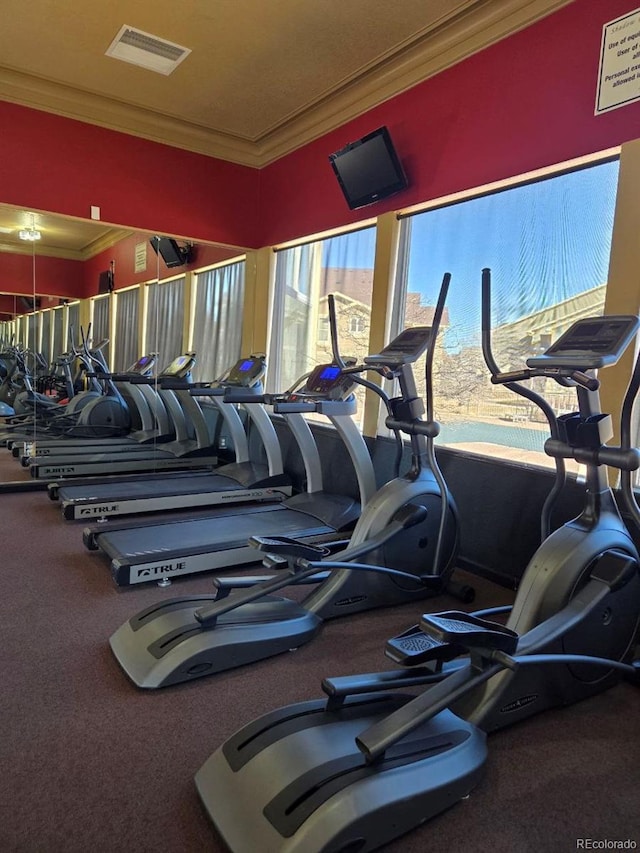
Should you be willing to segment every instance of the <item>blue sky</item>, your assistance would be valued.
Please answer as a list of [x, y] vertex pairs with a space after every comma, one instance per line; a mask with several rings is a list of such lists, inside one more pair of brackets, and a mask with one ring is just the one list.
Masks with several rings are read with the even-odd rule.
[[[619, 162], [613, 161], [413, 216], [408, 278], [409, 290], [420, 293], [423, 303], [434, 304], [444, 271], [453, 274], [448, 301], [451, 323], [457, 327], [457, 344], [477, 343], [480, 327], [480, 278], [482, 267], [491, 267], [493, 286], [493, 324], [510, 322], [606, 282]], [[350, 254], [343, 256], [344, 238], [325, 241], [328, 265], [339, 265], [338, 261], [352, 267], [373, 267], [374, 230], [348, 236]]]

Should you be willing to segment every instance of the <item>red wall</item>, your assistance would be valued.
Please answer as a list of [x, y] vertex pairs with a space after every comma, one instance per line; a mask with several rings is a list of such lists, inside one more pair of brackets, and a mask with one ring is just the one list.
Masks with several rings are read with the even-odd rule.
[[[113, 247], [98, 254], [82, 264], [83, 285], [81, 293], [83, 297], [95, 296], [98, 291], [98, 279], [100, 272], [110, 269], [110, 262], [114, 261], [115, 290], [154, 279], [156, 275], [160, 280], [180, 274], [186, 270], [204, 267], [237, 256], [237, 251], [205, 244], [198, 244], [194, 247], [191, 262], [180, 268], [168, 269], [162, 260], [156, 255], [149, 242], [149, 235], [136, 234], [121, 241]], [[135, 246], [142, 241], [146, 247], [146, 270], [135, 273]], [[178, 241], [180, 245], [184, 245], [183, 241]]]
[[[640, 102], [594, 117], [596, 85], [603, 24], [638, 7], [637, 0], [576, 0], [572, 4], [389, 101], [262, 170], [261, 177], [261, 245], [270, 245], [355, 221], [594, 152], [640, 137]], [[326, 158], [333, 152], [383, 124], [387, 124], [410, 181], [410, 187], [392, 198], [356, 212], [349, 211]]]
[[243, 246], [256, 244], [258, 217], [258, 182], [255, 170], [43, 112], [0, 101], [0, 199], [3, 203], [89, 218], [91, 205], [100, 206], [102, 221], [145, 230]]
[[[35, 270], [36, 290], [38, 294], [50, 294], [63, 297], [79, 296], [82, 292], [83, 284], [83, 264], [79, 261], [40, 256], [35, 256]], [[30, 295], [33, 293], [34, 265], [31, 255], [0, 252], [0, 291]]]
[[[15, 105], [0, 102], [0, 199], [9, 203], [86, 217], [92, 204], [100, 205], [103, 220], [160, 233], [187, 235], [197, 239], [256, 247], [280, 242], [358, 220], [603, 149], [640, 137], [640, 104], [632, 104], [598, 117], [593, 116], [602, 24], [635, 8], [636, 0], [578, 0], [523, 31], [491, 47], [268, 166], [260, 172]], [[385, 202], [354, 212], [349, 211], [326, 159], [330, 153], [383, 123], [388, 126], [410, 179], [410, 188]], [[87, 274], [93, 283], [95, 270], [91, 264]]]

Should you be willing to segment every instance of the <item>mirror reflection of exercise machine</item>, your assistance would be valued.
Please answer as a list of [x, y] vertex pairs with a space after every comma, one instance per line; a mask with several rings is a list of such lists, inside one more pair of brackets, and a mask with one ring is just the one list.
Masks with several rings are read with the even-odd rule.
[[[89, 485], [62, 484], [49, 489], [50, 497], [60, 501], [64, 518], [71, 519], [109, 518], [117, 516], [248, 502], [280, 501], [292, 495], [292, 479], [283, 472], [282, 454], [275, 429], [260, 399], [266, 364], [264, 356], [249, 356], [238, 361], [213, 385], [196, 384], [189, 392], [199, 399], [210, 399], [219, 413], [233, 446], [235, 460], [212, 471], [171, 473], [141, 477], [123, 482], [117, 479]], [[233, 392], [240, 393], [250, 422], [260, 437], [267, 460], [266, 464], [250, 458], [247, 435], [236, 406], [227, 402], [234, 399]], [[246, 402], [249, 391], [255, 394], [255, 402]]]

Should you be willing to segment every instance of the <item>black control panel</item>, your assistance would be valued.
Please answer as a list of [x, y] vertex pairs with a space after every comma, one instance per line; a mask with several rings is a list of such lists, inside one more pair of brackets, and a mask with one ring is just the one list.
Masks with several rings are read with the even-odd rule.
[[152, 355], [146, 355], [148, 356], [143, 356], [139, 359], [124, 372], [127, 373], [131, 373], [141, 375], [143, 376], [149, 373], [155, 365], [156, 357]]
[[247, 358], [241, 359], [232, 367], [227, 376], [220, 383], [225, 386], [247, 388], [259, 383], [264, 376], [266, 368], [264, 357], [251, 356]]
[[396, 367], [416, 361], [427, 348], [430, 340], [432, 330], [430, 326], [418, 326], [405, 329], [399, 335], [383, 348], [380, 353], [365, 357], [364, 362], [369, 365], [380, 365], [392, 367]]
[[640, 319], [633, 315], [612, 315], [600, 317], [577, 320], [570, 328], [541, 355], [528, 358], [526, 363], [529, 368], [573, 368], [581, 371], [600, 368], [615, 364], [635, 337], [640, 327]]
[[318, 397], [329, 400], [344, 400], [351, 394], [355, 384], [351, 376], [343, 373], [339, 365], [331, 364], [324, 364], [316, 367], [307, 379], [302, 390], [291, 396], [294, 398], [298, 396], [302, 397], [309, 396]]
[[169, 377], [183, 378], [187, 376], [195, 364], [196, 362], [195, 355], [191, 354], [186, 354], [178, 357], [162, 371], [162, 376]]

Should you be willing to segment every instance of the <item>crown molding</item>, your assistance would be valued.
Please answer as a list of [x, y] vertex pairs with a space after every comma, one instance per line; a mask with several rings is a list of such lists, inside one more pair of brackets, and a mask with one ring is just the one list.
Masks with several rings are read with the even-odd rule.
[[5, 67], [0, 69], [0, 99], [138, 137], [212, 157], [256, 168], [260, 166], [253, 142], [222, 133], [137, 106], [126, 103]]
[[485, 0], [430, 31], [398, 53], [345, 81], [342, 86], [305, 105], [277, 125], [267, 129], [254, 140], [228, 134], [85, 91], [6, 68], [0, 68], [0, 99], [19, 104], [200, 154], [255, 168], [261, 168], [468, 57], [528, 26], [575, 0]]
[[323, 100], [305, 108], [269, 133], [258, 142], [259, 159], [262, 166], [266, 165], [388, 100], [489, 46], [521, 30], [574, 1], [569, 0], [488, 0], [480, 7], [473, 7], [451, 21], [440, 26], [403, 51], [354, 80], [346, 82], [342, 88], [327, 95]]

